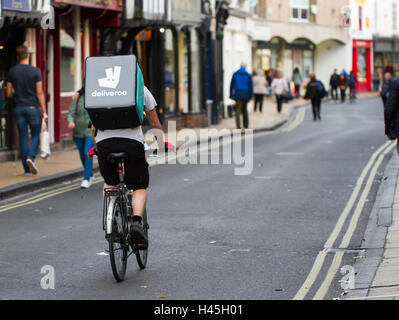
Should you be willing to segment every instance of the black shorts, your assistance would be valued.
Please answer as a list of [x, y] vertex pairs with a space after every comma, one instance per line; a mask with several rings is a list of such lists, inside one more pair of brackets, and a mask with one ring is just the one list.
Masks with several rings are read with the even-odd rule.
[[124, 177], [126, 185], [129, 190], [133, 190], [148, 189], [149, 177], [148, 164], [145, 157], [144, 145], [138, 141], [132, 139], [118, 138], [110, 138], [97, 143], [98, 161], [101, 174], [107, 184], [113, 186], [119, 184], [118, 163], [113, 164], [108, 162], [107, 159], [108, 154], [113, 153], [124, 152], [128, 154], [128, 159], [125, 165], [125, 177]]

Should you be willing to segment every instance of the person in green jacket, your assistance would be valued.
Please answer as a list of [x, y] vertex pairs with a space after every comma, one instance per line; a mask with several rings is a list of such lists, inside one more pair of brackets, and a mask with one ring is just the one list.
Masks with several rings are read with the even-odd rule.
[[74, 96], [67, 115], [68, 127], [73, 130], [73, 139], [77, 146], [84, 169], [84, 179], [82, 182], [80, 187], [86, 189], [90, 187], [92, 183], [94, 178], [93, 171], [93, 159], [88, 158], [87, 153], [94, 145], [93, 141], [92, 141], [90, 124], [91, 122], [88, 114], [84, 107], [84, 87], [77, 92]]

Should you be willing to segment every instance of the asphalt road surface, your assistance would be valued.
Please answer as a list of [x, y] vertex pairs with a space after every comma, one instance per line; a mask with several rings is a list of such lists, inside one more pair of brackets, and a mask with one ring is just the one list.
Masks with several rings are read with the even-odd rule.
[[[54, 188], [44, 200], [0, 212], [0, 299], [293, 299], [309, 277], [314, 278], [310, 288], [306, 287], [301, 299], [313, 299], [328, 274], [333, 261], [335, 251], [347, 230], [355, 205], [334, 239], [331, 252], [326, 254], [322, 265], [314, 272], [315, 261], [335, 227], [355, 188], [356, 183], [373, 154], [385, 143], [382, 106], [379, 99], [359, 100], [355, 105], [326, 103], [322, 107], [322, 122], [313, 122], [311, 113], [308, 109], [304, 120], [295, 130], [270, 134], [261, 133], [254, 136], [253, 170], [251, 174], [240, 176], [234, 174], [235, 164], [227, 165], [160, 165], [151, 167], [148, 210], [150, 227], [150, 242], [148, 266], [145, 270], [140, 270], [133, 256], [129, 259], [125, 282], [116, 283], [112, 275], [106, 243], [101, 226], [102, 205], [101, 194], [102, 183], [97, 183], [88, 190]], [[360, 245], [385, 164], [391, 155], [387, 153], [371, 182], [370, 191], [347, 247], [354, 251], [345, 252], [339, 266], [354, 264], [355, 252]], [[331, 299], [340, 296], [342, 275], [338, 272], [330, 274], [331, 280], [322, 299]], [[43, 265], [54, 269], [54, 289], [42, 289], [42, 278], [48, 274]]]

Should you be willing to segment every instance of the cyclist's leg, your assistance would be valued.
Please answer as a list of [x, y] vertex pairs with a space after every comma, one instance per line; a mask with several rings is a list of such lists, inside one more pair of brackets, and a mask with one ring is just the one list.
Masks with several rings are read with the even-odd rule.
[[146, 207], [147, 197], [147, 193], [146, 189], [138, 189], [140, 190], [136, 190], [133, 192], [132, 201], [132, 205], [134, 216], [138, 216], [143, 217], [145, 208]]

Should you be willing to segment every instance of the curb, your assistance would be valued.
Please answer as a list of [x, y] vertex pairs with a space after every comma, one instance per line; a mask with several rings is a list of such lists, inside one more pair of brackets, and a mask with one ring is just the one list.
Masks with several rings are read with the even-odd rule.
[[343, 300], [352, 298], [361, 299], [366, 298], [384, 254], [385, 248], [385, 239], [392, 221], [393, 206], [397, 184], [399, 164], [399, 159], [397, 153], [393, 151], [393, 155], [389, 161], [384, 171], [383, 180], [377, 191], [377, 196], [371, 212], [364, 236], [364, 241], [361, 248], [366, 250], [364, 256], [356, 262], [353, 266], [356, 273], [355, 282], [355, 288], [344, 292]]
[[[72, 181], [83, 177], [83, 168], [78, 168], [80, 169], [71, 170], [59, 173], [49, 176], [33, 180], [28, 182], [24, 182], [5, 187], [0, 189], [0, 201], [6, 200], [15, 197], [24, 193], [28, 193], [30, 192], [37, 191], [38, 189], [51, 187], [57, 185], [61, 183]], [[255, 133], [270, 131], [274, 131], [280, 128], [288, 122], [293, 119], [298, 109], [308, 106], [308, 104], [304, 104], [306, 105], [294, 106], [291, 111], [288, 120], [282, 120], [272, 126], [254, 129], [253, 130], [254, 134]], [[93, 166], [93, 172], [95, 173], [99, 172], [98, 162]], [[201, 140], [197, 140], [197, 145], [201, 145]], [[223, 136], [218, 137], [223, 139]]]

